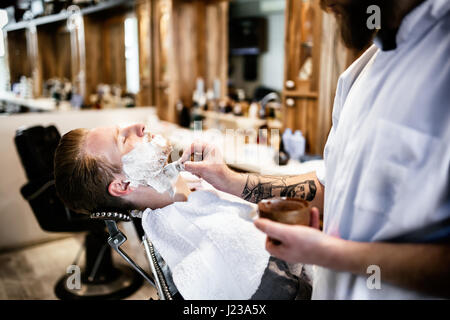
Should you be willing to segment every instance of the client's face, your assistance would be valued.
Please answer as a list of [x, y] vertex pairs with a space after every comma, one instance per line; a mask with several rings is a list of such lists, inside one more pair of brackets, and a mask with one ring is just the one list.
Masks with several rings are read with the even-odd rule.
[[103, 156], [112, 164], [121, 166], [121, 157], [131, 151], [137, 143], [142, 142], [146, 133], [144, 133], [145, 127], [143, 124], [136, 124], [124, 128], [114, 127], [104, 127], [92, 129], [89, 132], [86, 138], [86, 151], [95, 156]]
[[[146, 148], [142, 149], [142, 145], [147, 145], [151, 142], [158, 141], [157, 137], [145, 130], [145, 126], [141, 124], [136, 124], [124, 128], [114, 127], [106, 127], [91, 129], [88, 133], [86, 138], [85, 151], [96, 157], [103, 158], [110, 163], [114, 165], [125, 169], [124, 159], [133, 153], [132, 158], [137, 161], [131, 168], [141, 174], [148, 170], [147, 165], [151, 163], [152, 158], [158, 158], [158, 153], [154, 154], [150, 154], [151, 148]], [[115, 180], [110, 184], [108, 190], [111, 195], [122, 197], [135, 204], [137, 208], [160, 208], [170, 204], [176, 201], [186, 201], [186, 195], [177, 193], [173, 196], [166, 192], [162, 193], [158, 192], [152, 184], [138, 184], [141, 186], [128, 182], [131, 178], [124, 171], [121, 176], [117, 176]], [[134, 154], [138, 151], [143, 154]], [[167, 151], [164, 155], [168, 156]], [[149, 158], [151, 160], [146, 162]]]

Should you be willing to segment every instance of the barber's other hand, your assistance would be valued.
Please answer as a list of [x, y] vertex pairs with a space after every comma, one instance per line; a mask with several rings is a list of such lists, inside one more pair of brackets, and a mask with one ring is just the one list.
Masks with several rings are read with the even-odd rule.
[[[220, 152], [216, 146], [202, 142], [193, 142], [184, 152], [181, 158], [181, 161], [184, 165], [185, 170], [188, 171], [205, 180], [217, 189], [224, 191], [228, 191], [229, 185], [231, 182], [232, 177], [235, 173], [227, 167]], [[190, 161], [192, 154], [194, 157], [194, 161]]]
[[[311, 226], [289, 225], [276, 222], [266, 219], [257, 219], [254, 223], [258, 229], [267, 234], [266, 243], [266, 250], [273, 256], [291, 263], [317, 264], [323, 258], [322, 254], [323, 250], [327, 243], [332, 238], [319, 230], [319, 210], [315, 207], [311, 209]], [[276, 239], [282, 243], [276, 244], [268, 238]]]

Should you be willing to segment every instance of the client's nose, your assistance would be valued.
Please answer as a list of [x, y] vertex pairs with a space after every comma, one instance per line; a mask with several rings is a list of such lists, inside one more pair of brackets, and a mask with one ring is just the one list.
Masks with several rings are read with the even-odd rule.
[[144, 136], [145, 126], [146, 125], [141, 124], [137, 124], [133, 126], [136, 134], [138, 137], [142, 137]]

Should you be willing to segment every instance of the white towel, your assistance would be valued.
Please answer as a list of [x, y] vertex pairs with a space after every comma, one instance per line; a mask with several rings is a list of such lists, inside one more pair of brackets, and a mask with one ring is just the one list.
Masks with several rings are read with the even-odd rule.
[[220, 197], [220, 192], [200, 190], [190, 194], [187, 202], [178, 202], [161, 209], [152, 210], [148, 209], [143, 213], [142, 224], [147, 235], [168, 265], [172, 272], [174, 283], [183, 297], [188, 300], [205, 299], [249, 299], [258, 288], [263, 274], [268, 263], [270, 254], [265, 250], [265, 234], [256, 229], [251, 221], [241, 218], [248, 216], [254, 207], [238, 200], [234, 201], [226, 200]]

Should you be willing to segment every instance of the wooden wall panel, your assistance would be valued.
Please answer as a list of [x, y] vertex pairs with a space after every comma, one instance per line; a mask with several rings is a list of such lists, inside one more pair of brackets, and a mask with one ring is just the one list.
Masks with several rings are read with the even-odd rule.
[[59, 77], [65, 77], [70, 79], [72, 75], [72, 72], [70, 67], [70, 63], [72, 58], [72, 54], [70, 44], [70, 34], [64, 29], [59, 29], [56, 35], [56, 44], [57, 42], [56, 50], [59, 56], [56, 68], [56, 75]]
[[[154, 73], [153, 77], [154, 81], [154, 100], [157, 107], [158, 115], [162, 120], [169, 120], [174, 117], [170, 114], [170, 105], [174, 104], [171, 92], [176, 92], [176, 73], [172, 70], [176, 69], [175, 64], [168, 61], [174, 61], [174, 51], [171, 45], [171, 34], [172, 27], [170, 23], [171, 19], [172, 4], [172, 0], [152, 0], [153, 39], [152, 39], [154, 59], [154, 63], [153, 67]], [[169, 82], [171, 85], [169, 88]]]
[[102, 52], [101, 31], [102, 25], [90, 16], [84, 16], [85, 41], [86, 45], [85, 47], [86, 53], [86, 94], [89, 99], [89, 95], [96, 92], [96, 88], [98, 84], [103, 82], [102, 63]]
[[120, 16], [109, 18], [104, 22], [102, 30], [102, 50], [104, 62], [103, 67], [103, 78], [105, 83], [112, 84], [116, 84], [121, 86], [124, 92], [126, 88], [126, 77], [125, 56], [124, 33], [124, 25], [125, 15], [120, 15]]
[[286, 0], [285, 23], [285, 55], [286, 59], [285, 68], [285, 79], [295, 81], [293, 82], [298, 82], [298, 74], [301, 67], [301, 59], [304, 54], [302, 48], [302, 35], [304, 34], [302, 26], [303, 21], [302, 18], [302, 11], [303, 1], [290, 0]]
[[222, 87], [221, 94], [226, 95], [227, 78], [228, 30], [228, 1], [182, 0], [155, 0], [153, 8], [154, 31], [155, 75], [155, 100], [160, 118], [166, 120], [174, 122], [177, 116], [175, 108], [176, 101], [180, 100], [188, 107], [192, 105], [192, 96], [196, 86], [196, 81], [198, 77], [204, 78], [206, 89], [213, 88], [214, 79], [220, 79]]
[[228, 61], [228, 10], [229, 6], [227, 2], [222, 2], [213, 4], [207, 5], [206, 10], [206, 46], [206, 71], [205, 75], [207, 88], [213, 88], [215, 79], [221, 80], [221, 98], [225, 97], [227, 93]]
[[28, 60], [26, 35], [25, 30], [20, 30], [16, 31], [8, 32], [7, 38], [8, 40], [8, 50], [9, 68], [11, 76], [11, 84], [19, 81], [22, 75], [29, 77], [31, 76], [31, 69], [30, 58]]
[[[190, 106], [192, 99], [192, 94], [195, 88], [195, 78], [202, 76], [201, 72], [205, 72], [202, 66], [202, 61], [205, 53], [204, 48], [200, 47], [201, 38], [199, 37], [198, 32], [203, 31], [203, 24], [200, 20], [198, 9], [204, 7], [196, 3], [187, 3], [183, 1], [174, 1], [172, 15], [173, 31], [173, 48], [175, 56], [175, 61], [177, 77], [178, 85], [178, 92], [174, 92], [175, 96], [185, 104]], [[198, 21], [201, 24], [197, 25]]]
[[71, 60], [72, 55], [70, 41], [70, 35], [64, 23], [56, 26], [46, 26], [38, 28], [38, 38], [39, 58], [43, 81], [56, 77], [61, 78], [72, 79]]
[[153, 55], [154, 48], [152, 42], [153, 36], [153, 29], [154, 29], [152, 16], [153, 12], [151, 0], [141, 0], [136, 2], [136, 13], [138, 21], [139, 56], [140, 90], [137, 99], [137, 105], [142, 106], [151, 106], [155, 105], [154, 96], [154, 70], [153, 63], [154, 53]]
[[84, 16], [86, 56], [86, 89], [87, 95], [95, 93], [98, 84], [103, 83], [113, 85], [117, 84], [121, 86], [123, 93], [126, 89], [125, 47], [124, 42], [124, 21], [126, 16], [131, 12], [127, 11], [106, 17], [90, 16]]

